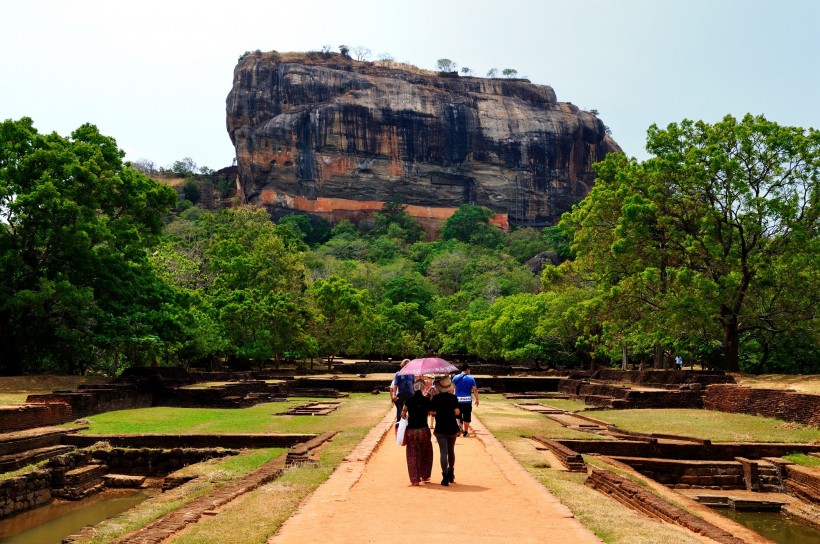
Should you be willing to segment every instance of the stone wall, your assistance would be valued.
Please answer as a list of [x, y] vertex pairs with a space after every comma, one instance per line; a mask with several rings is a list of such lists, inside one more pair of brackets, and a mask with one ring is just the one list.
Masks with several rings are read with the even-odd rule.
[[249, 380], [212, 386], [207, 388], [191, 389], [176, 388], [159, 390], [154, 396], [154, 404], [161, 406], [188, 407], [224, 408], [238, 408], [247, 407], [276, 398], [286, 398], [289, 389], [287, 383], [280, 383], [270, 384], [260, 380]]
[[533, 437], [533, 439], [539, 442], [552, 452], [568, 471], [573, 472], [587, 472], [587, 466], [581, 455], [556, 441], [542, 437]]
[[724, 385], [711, 385], [706, 388], [704, 399], [704, 408], [711, 410], [736, 413], [743, 413], [775, 418], [820, 428], [820, 395], [815, 395], [785, 390], [763, 389]]
[[101, 463], [108, 465], [110, 473], [125, 474], [136, 473], [149, 476], [166, 474], [182, 467], [197, 463], [209, 459], [236, 455], [240, 452], [234, 449], [212, 448], [175, 448], [171, 449], [149, 448], [132, 449], [120, 448], [112, 448], [110, 449], [95, 449], [91, 451], [91, 457]]
[[149, 407], [152, 405], [152, 394], [141, 391], [132, 385], [113, 384], [105, 386], [82, 386], [75, 391], [58, 391], [48, 394], [28, 395], [27, 403], [45, 404], [49, 405], [57, 403], [62, 403], [70, 405], [74, 419], [110, 411]]
[[702, 391], [680, 390], [682, 391], [630, 391], [627, 395], [625, 400], [629, 408], [650, 408], [655, 409], [676, 408], [701, 409], [703, 406]]
[[609, 471], [593, 468], [589, 477], [586, 482], [591, 487], [615, 499], [619, 502], [645, 515], [685, 527], [690, 530], [722, 544], [744, 544], [745, 541], [674, 505], [649, 492], [642, 489], [637, 485]]
[[571, 378], [560, 381], [558, 387], [559, 392], [582, 398], [587, 404], [625, 409], [638, 408], [685, 408], [698, 409], [703, 407], [702, 391], [690, 390], [637, 391], [623, 385], [608, 383], [594, 383]]
[[616, 385], [605, 383], [591, 383], [585, 380], [570, 378], [562, 381], [558, 387], [559, 392], [579, 397], [588, 396], [592, 396], [609, 397], [619, 399], [625, 399], [630, 390], [624, 386]]
[[744, 480], [744, 467], [740, 462], [730, 461], [697, 461], [626, 457], [613, 457], [614, 459], [630, 466], [643, 475], [669, 487], [684, 489], [694, 488], [717, 489], [747, 489]]
[[784, 487], [791, 493], [811, 502], [820, 503], [820, 475], [816, 470], [812, 470], [798, 465], [788, 465], [786, 472], [786, 478], [784, 482]]
[[[559, 384], [565, 379], [558, 377], [497, 377], [477, 376], [476, 380], [478, 389], [488, 388], [495, 392], [558, 392]], [[297, 378], [289, 383], [291, 389], [325, 388], [348, 392], [370, 392], [374, 390], [387, 391], [390, 384], [390, 380], [367, 380], [336, 377], [332, 378]]]
[[[82, 497], [86, 491], [96, 491], [103, 486], [97, 483], [100, 476], [109, 472], [122, 474], [134, 472], [144, 475], [161, 475], [173, 470], [211, 458], [238, 454], [238, 450], [217, 448], [128, 449], [122, 448], [80, 450], [56, 456], [48, 460], [41, 469], [19, 476], [0, 480], [0, 518], [8, 516], [41, 506], [57, 496], [74, 500]], [[93, 489], [84, 487], [83, 477], [89, 479]]]
[[661, 386], [671, 384], [686, 384], [699, 383], [704, 385], [713, 384], [735, 384], [735, 378], [721, 371], [688, 371], [666, 370], [636, 371], [627, 371], [611, 369], [599, 369], [592, 375], [592, 379], [605, 381], [625, 383], [640, 385], [650, 385]]
[[769, 457], [779, 457], [792, 453], [801, 453], [820, 452], [820, 444], [764, 443], [711, 443], [707, 441], [703, 443], [664, 443], [654, 439], [629, 441], [625, 440], [579, 440], [561, 439], [556, 441], [581, 454], [597, 454], [613, 456], [693, 460], [734, 461], [738, 456], [753, 459]]
[[4, 432], [10, 432], [44, 426], [58, 425], [75, 419], [70, 405], [62, 402], [57, 402], [50, 404], [29, 404], [5, 406], [0, 406], [0, 429]]
[[278, 447], [287, 448], [314, 438], [315, 434], [258, 434], [164, 435], [141, 434], [137, 435], [89, 435], [66, 435], [63, 439], [64, 443], [86, 448], [98, 442], [106, 442], [114, 447], [141, 449], [139, 448], [149, 448], [176, 449], [181, 444], [185, 444], [189, 448], [271, 448]]
[[52, 499], [51, 488], [51, 472], [47, 470], [38, 470], [27, 474], [11, 478], [0, 480], [0, 518], [5, 517], [37, 507], [47, 503]]

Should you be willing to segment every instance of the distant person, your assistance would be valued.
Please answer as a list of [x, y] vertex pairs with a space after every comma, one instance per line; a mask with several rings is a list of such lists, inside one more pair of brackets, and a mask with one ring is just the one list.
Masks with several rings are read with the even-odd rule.
[[442, 377], [435, 382], [437, 393], [432, 400], [432, 407], [435, 414], [435, 423], [434, 432], [439, 448], [442, 477], [441, 485], [446, 486], [454, 482], [455, 444], [459, 431], [457, 420], [459, 413], [458, 400], [453, 393], [454, 385], [449, 377]]
[[455, 394], [458, 400], [460, 413], [459, 418], [459, 426], [464, 437], [468, 436], [471, 424], [472, 404], [472, 398], [475, 397], [475, 405], [479, 406], [479, 399], [477, 391], [475, 379], [471, 376], [471, 368], [469, 364], [464, 364], [461, 368], [462, 372], [451, 380], [455, 385]]
[[[391, 399], [396, 407], [396, 421], [395, 428], [398, 429], [398, 423], [400, 419], [404, 402], [412, 396], [414, 392], [414, 375], [400, 375], [397, 370], [390, 387]], [[401, 369], [411, 360], [405, 359], [401, 363]]]
[[683, 369], [683, 360], [681, 356], [677, 355], [675, 358], [675, 363], [678, 371]]
[[424, 380], [419, 379], [414, 382], [414, 394], [405, 401], [401, 417], [406, 417], [408, 422], [405, 435], [407, 467], [411, 485], [418, 486], [421, 481], [429, 481], [431, 476], [433, 460], [433, 452], [430, 429], [427, 422], [427, 417], [432, 408], [432, 400], [425, 395], [426, 387]]

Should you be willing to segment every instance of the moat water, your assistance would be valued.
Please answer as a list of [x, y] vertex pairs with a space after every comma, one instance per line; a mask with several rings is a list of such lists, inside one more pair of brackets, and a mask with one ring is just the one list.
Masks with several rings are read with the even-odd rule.
[[50, 504], [0, 520], [0, 544], [59, 544], [66, 537], [78, 532], [87, 525], [93, 525], [130, 509], [151, 496], [154, 492], [141, 490], [109, 490], [81, 501], [56, 501]]
[[771, 512], [753, 512], [737, 511], [733, 509], [719, 509], [718, 512], [779, 544], [820, 544], [820, 529], [781, 513]]

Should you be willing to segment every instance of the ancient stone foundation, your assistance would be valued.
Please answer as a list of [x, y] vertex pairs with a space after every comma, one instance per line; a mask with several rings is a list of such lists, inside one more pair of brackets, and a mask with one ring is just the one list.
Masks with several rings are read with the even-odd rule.
[[727, 385], [709, 385], [706, 390], [703, 401], [703, 407], [707, 409], [726, 412], [752, 414], [795, 422], [814, 427], [820, 427], [820, 395], [805, 394], [787, 390], [761, 389]]
[[35, 508], [47, 503], [52, 500], [51, 487], [51, 473], [47, 470], [39, 470], [25, 475], [6, 479], [0, 481], [0, 518]]
[[61, 402], [46, 404], [32, 404], [0, 406], [0, 428], [4, 432], [10, 432], [44, 426], [57, 425], [73, 420], [72, 409], [69, 404]]
[[608, 495], [629, 507], [651, 517], [682, 526], [692, 531], [724, 544], [744, 544], [744, 540], [735, 537], [730, 533], [711, 524], [678, 507], [667, 502], [647, 491], [642, 490], [639, 486], [609, 471], [593, 468], [586, 483], [593, 488]]

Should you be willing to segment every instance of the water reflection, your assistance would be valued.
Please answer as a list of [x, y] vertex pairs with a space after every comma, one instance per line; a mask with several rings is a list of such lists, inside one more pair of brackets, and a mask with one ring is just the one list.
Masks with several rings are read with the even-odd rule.
[[65, 537], [78, 532], [87, 525], [92, 525], [124, 512], [148, 498], [154, 492], [142, 490], [110, 490], [81, 501], [58, 501], [31, 511], [21, 513], [0, 521], [0, 544], [59, 544]]
[[780, 544], [820, 544], [820, 530], [783, 514], [771, 512], [752, 512], [736, 511], [732, 509], [720, 509], [720, 513], [774, 541]]

